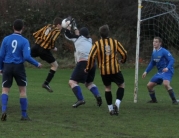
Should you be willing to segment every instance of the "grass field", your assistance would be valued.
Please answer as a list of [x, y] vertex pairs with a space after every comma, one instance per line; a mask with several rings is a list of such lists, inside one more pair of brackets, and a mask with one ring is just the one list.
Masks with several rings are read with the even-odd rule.
[[[63, 70], [59, 69], [50, 85], [54, 91], [53, 93], [49, 93], [40, 87], [45, 78], [48, 71], [48, 69], [32, 69], [27, 69], [28, 83], [28, 88], [27, 86], [29, 104], [28, 113], [32, 121], [28, 122], [24, 122], [20, 121], [21, 114], [20, 116], [19, 95], [15, 81], [9, 96], [8, 111], [7, 122], [0, 122], [0, 138], [179, 138], [179, 132], [178, 128], [179, 124], [178, 118], [179, 112], [179, 105], [172, 105], [168, 94], [162, 86], [156, 87], [156, 93], [159, 103], [155, 104], [149, 104], [145, 103], [150, 99], [146, 89], [146, 85], [150, 78], [154, 73], [155, 70], [150, 73], [144, 80], [141, 79], [141, 75], [144, 69], [140, 69], [139, 74], [139, 83], [138, 102], [133, 104], [134, 74], [134, 69], [123, 69], [126, 85], [125, 93], [123, 101], [121, 105], [119, 116], [110, 116], [108, 112], [107, 106], [104, 95], [104, 88], [99, 73], [96, 74], [95, 82], [99, 88], [103, 101], [103, 105], [97, 108], [95, 99], [91, 93], [81, 84], [86, 103], [86, 104], [76, 108], [72, 108], [72, 104], [77, 101], [75, 97], [68, 85], [68, 80], [72, 70], [68, 69]], [[176, 69], [172, 84], [178, 99], [179, 97], [179, 85], [178, 81], [179, 71]], [[116, 87], [113, 83], [113, 102], [115, 99]]]

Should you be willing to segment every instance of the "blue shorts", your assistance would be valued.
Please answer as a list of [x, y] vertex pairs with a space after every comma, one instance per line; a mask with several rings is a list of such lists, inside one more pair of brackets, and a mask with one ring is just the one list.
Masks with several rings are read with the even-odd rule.
[[11, 64], [5, 63], [4, 62], [4, 66], [2, 80], [2, 87], [10, 88], [11, 87], [13, 82], [13, 78], [14, 78], [18, 86], [27, 86], [27, 82], [26, 77], [25, 68], [23, 63], [19, 64], [9, 63]]
[[150, 81], [151, 82], [158, 83], [156, 84], [160, 85], [164, 82], [162, 81], [165, 80], [171, 81], [171, 80], [173, 76], [173, 72], [172, 72], [169, 70], [168, 72], [158, 73], [153, 76]]
[[91, 70], [87, 73], [84, 72], [85, 69], [87, 65], [87, 61], [81, 61], [77, 63], [75, 69], [74, 69], [70, 78], [70, 80], [73, 80], [79, 83], [89, 83], [94, 81], [96, 68], [96, 63]]

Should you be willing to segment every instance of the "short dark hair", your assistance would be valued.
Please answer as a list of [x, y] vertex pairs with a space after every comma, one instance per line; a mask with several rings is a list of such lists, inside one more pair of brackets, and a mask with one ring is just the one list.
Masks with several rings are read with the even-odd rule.
[[14, 30], [19, 31], [23, 29], [24, 24], [22, 20], [20, 19], [16, 19], [13, 24]]
[[158, 39], [161, 44], [162, 42], [162, 38], [160, 37], [154, 37], [154, 39]]
[[104, 25], [99, 28], [99, 32], [101, 37], [104, 38], [108, 37], [109, 33], [109, 27], [106, 23], [106, 25]]
[[79, 31], [80, 35], [86, 36], [84, 37], [89, 38], [89, 32], [88, 28], [84, 27], [82, 27], [82, 29], [81, 27]]
[[59, 23], [61, 26], [62, 18], [58, 17], [57, 17], [56, 17], [53, 22], [53, 23], [56, 27]]

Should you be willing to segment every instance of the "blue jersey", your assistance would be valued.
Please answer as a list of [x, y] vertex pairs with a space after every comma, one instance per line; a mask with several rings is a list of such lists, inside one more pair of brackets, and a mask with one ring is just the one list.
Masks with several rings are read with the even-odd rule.
[[5, 37], [2, 42], [1, 46], [0, 55], [0, 70], [4, 69], [3, 68], [3, 63], [9, 63], [20, 64], [25, 62], [26, 61], [32, 64], [37, 67], [38, 67], [38, 62], [31, 57], [30, 52], [30, 45], [28, 40], [19, 34], [14, 33], [10, 35]]
[[168, 68], [170, 71], [174, 73], [174, 69], [173, 67], [174, 63], [174, 59], [170, 52], [164, 48], [161, 47], [159, 50], [154, 50], [152, 54], [151, 60], [146, 70], [147, 73], [151, 71], [151, 69], [155, 66], [157, 67], [158, 73], [162, 73], [162, 71], [164, 68]]

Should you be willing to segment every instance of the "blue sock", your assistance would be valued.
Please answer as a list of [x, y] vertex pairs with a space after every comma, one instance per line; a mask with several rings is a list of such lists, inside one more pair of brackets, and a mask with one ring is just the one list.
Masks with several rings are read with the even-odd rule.
[[170, 96], [173, 101], [176, 101], [175, 95], [173, 89], [169, 89], [171, 90], [168, 90], [168, 92]]
[[97, 87], [95, 86], [96, 87], [92, 87], [90, 90], [93, 94], [95, 97], [99, 97], [100, 95], [100, 94]]
[[155, 91], [149, 91], [149, 94], [152, 100], [155, 101], [156, 100]]
[[20, 98], [21, 111], [21, 115], [24, 117], [28, 116], [27, 115], [26, 110], [27, 112], [27, 104], [28, 106], [27, 98]]
[[77, 98], [79, 100], [83, 100], [84, 99], [82, 94], [80, 86], [74, 86], [76, 87], [72, 88], [72, 90]]
[[155, 96], [155, 93], [151, 93], [153, 94], [150, 94], [151, 99], [157, 98]]
[[6, 112], [7, 110], [8, 96], [7, 94], [3, 94], [1, 95], [2, 109], [2, 113]]

